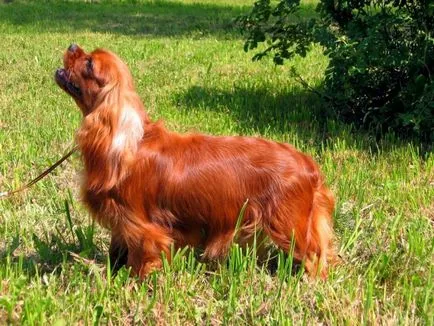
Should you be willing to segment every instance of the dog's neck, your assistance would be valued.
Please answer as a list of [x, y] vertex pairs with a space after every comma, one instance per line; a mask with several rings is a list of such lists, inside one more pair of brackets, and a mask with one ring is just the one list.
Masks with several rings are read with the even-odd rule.
[[127, 151], [131, 153], [136, 153], [139, 143], [144, 135], [144, 128], [145, 122], [139, 113], [137, 108], [134, 107], [130, 104], [126, 104], [121, 108], [121, 112], [119, 114], [117, 125], [114, 132], [112, 140], [110, 149], [111, 155], [117, 156], [122, 155]]

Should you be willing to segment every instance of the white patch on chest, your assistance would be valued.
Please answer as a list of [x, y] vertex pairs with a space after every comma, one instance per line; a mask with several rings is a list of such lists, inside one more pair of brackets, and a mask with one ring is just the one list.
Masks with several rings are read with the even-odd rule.
[[137, 150], [138, 144], [143, 137], [144, 133], [144, 128], [142, 120], [140, 116], [133, 107], [125, 106], [122, 110], [119, 120], [116, 133], [115, 134], [112, 141], [111, 151], [115, 154], [119, 154], [125, 151], [129, 151], [136, 152]]

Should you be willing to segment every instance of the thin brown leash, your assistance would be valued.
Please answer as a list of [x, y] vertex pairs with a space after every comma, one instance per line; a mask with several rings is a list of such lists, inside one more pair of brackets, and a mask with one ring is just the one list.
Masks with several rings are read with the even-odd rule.
[[61, 158], [55, 163], [45, 170], [34, 179], [22, 186], [17, 189], [9, 191], [4, 192], [0, 192], [0, 200], [3, 199], [7, 198], [17, 193], [25, 190], [32, 186], [42, 179], [46, 176], [62, 163], [67, 159], [77, 150], [78, 146], [76, 144], [72, 149]]

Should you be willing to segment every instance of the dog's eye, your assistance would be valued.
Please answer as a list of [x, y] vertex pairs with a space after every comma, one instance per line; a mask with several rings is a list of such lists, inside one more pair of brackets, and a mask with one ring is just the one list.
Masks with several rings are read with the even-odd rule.
[[88, 74], [92, 74], [93, 72], [93, 62], [91, 58], [88, 58], [86, 61], [86, 69]]

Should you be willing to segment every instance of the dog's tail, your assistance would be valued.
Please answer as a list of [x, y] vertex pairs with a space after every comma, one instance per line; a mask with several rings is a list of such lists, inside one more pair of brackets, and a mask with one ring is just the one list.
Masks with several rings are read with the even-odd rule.
[[327, 278], [327, 270], [328, 264], [333, 264], [337, 261], [336, 256], [336, 252], [334, 246], [334, 237], [332, 224], [332, 215], [335, 204], [335, 200], [333, 195], [329, 189], [323, 185], [321, 180], [314, 191], [311, 211], [308, 220], [307, 239], [306, 267], [311, 275], [317, 275], [323, 278]]
[[[319, 276], [323, 278], [327, 277], [327, 266], [335, 261], [335, 252], [333, 242], [334, 238], [332, 224], [332, 215], [334, 208], [335, 201], [333, 196], [329, 189], [324, 185], [323, 180], [319, 173], [312, 173], [290, 180], [286, 187], [285, 200], [281, 201], [276, 210], [269, 219], [265, 219], [263, 224], [264, 230], [270, 237], [277, 246], [288, 252], [292, 251], [294, 259], [300, 261], [304, 261], [305, 268], [311, 276]], [[295, 246], [292, 248], [293, 240]]]

